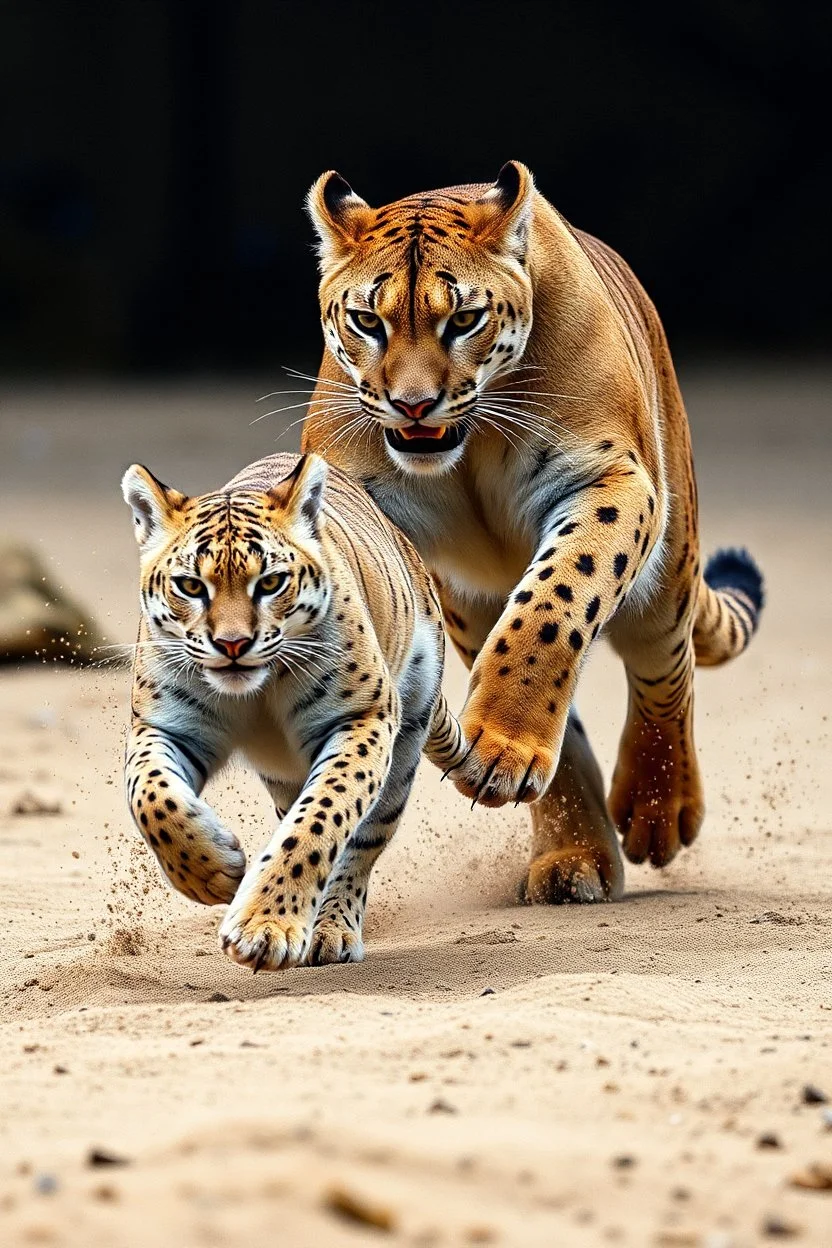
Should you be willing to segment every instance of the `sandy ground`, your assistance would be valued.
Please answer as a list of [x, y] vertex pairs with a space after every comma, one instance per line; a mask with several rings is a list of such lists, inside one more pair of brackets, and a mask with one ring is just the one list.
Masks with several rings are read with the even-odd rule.
[[[348, 1245], [357, 1243], [742, 1247], [781, 1240], [832, 1246], [832, 1193], [792, 1185], [808, 1165], [832, 1165], [832, 825], [829, 403], [832, 377], [820, 370], [772, 366], [767, 372], [689, 372], [685, 378], [697, 449], [706, 545], [748, 543], [767, 573], [770, 604], [751, 652], [730, 668], [698, 675], [698, 737], [710, 806], [701, 839], [664, 873], [629, 867], [625, 902], [605, 907], [519, 908], [511, 899], [528, 844], [524, 812], [474, 812], [426, 766], [400, 836], [376, 875], [365, 964], [252, 978], [216, 952], [217, 911], [200, 910], [166, 889], [130, 825], [121, 792], [120, 765], [128, 698], [127, 671], [0, 670], [0, 1070], [0, 1243], [7, 1245]], [[134, 457], [183, 490], [209, 489], [276, 444], [275, 418], [254, 425], [257, 382], [146, 390], [14, 390], [3, 397], [0, 532], [31, 536], [60, 580], [85, 598], [114, 642], [134, 638], [137, 560], [118, 475]], [[580, 705], [608, 775], [623, 714], [623, 676], [612, 656], [600, 649], [583, 679]], [[269, 810], [249, 775], [232, 769], [213, 787], [216, 804], [252, 849], [263, 836]], [[464, 676], [454, 660], [447, 684], [460, 706]], [[28, 795], [58, 813], [14, 813]], [[826, 1092], [830, 1104], [804, 1104], [805, 1084]]]

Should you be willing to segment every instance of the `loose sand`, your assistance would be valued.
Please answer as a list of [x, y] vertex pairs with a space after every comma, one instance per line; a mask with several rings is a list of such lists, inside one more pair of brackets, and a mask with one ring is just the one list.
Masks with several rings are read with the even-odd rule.
[[[796, 1244], [832, 1245], [832, 1193], [789, 1184], [809, 1164], [832, 1164], [832, 971], [830, 695], [830, 377], [819, 371], [773, 368], [765, 374], [692, 373], [685, 378], [697, 449], [706, 547], [746, 542], [764, 566], [770, 598], [762, 629], [748, 655], [726, 670], [698, 674], [698, 735], [710, 811], [700, 840], [665, 872], [628, 867], [626, 901], [605, 907], [518, 908], [511, 898], [528, 843], [524, 812], [474, 812], [426, 766], [397, 843], [381, 864], [371, 901], [366, 963], [253, 978], [217, 953], [214, 934], [221, 911], [199, 909], [169, 891], [129, 825], [119, 775], [129, 684], [128, 671], [0, 670], [0, 1070], [0, 1243], [82, 1246], [359, 1244], [654, 1245], [732, 1248], [774, 1242], [792, 1228]], [[276, 444], [275, 417], [251, 427], [257, 383], [146, 391], [23, 391], [6, 395], [0, 415], [3, 449], [0, 533], [30, 537], [59, 579], [92, 609], [113, 641], [133, 640], [137, 563], [118, 474], [134, 458], [184, 490], [209, 489]], [[583, 678], [580, 705], [608, 775], [623, 714], [623, 675], [613, 657], [601, 650]], [[213, 786], [216, 805], [255, 847], [269, 810], [249, 775], [232, 769]], [[460, 706], [465, 679], [453, 660], [447, 687]], [[831, 1104], [804, 1104], [805, 1084], [827, 1092]]]

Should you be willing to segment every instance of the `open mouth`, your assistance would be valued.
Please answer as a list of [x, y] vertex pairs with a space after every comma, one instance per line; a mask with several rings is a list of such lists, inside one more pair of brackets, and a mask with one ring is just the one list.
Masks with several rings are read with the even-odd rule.
[[427, 455], [450, 451], [459, 446], [465, 437], [465, 428], [462, 424], [430, 426], [414, 423], [400, 428], [385, 428], [385, 437], [389, 445], [398, 452], [410, 454]]

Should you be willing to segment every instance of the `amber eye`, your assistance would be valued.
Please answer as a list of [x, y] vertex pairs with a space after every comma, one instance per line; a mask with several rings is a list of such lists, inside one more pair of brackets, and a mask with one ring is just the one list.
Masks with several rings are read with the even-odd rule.
[[484, 315], [484, 309], [470, 309], [456, 312], [448, 318], [446, 333], [452, 337], [462, 334], [472, 329], [480, 322]]
[[208, 598], [207, 586], [199, 579], [195, 577], [183, 576], [174, 578], [174, 583], [181, 593], [190, 598]]
[[255, 593], [257, 597], [270, 596], [279, 592], [286, 586], [288, 579], [288, 574], [284, 572], [276, 572], [261, 577], [257, 583]]
[[348, 313], [354, 327], [363, 332], [377, 338], [384, 338], [384, 328], [380, 317], [373, 313], [360, 310], [351, 309]]

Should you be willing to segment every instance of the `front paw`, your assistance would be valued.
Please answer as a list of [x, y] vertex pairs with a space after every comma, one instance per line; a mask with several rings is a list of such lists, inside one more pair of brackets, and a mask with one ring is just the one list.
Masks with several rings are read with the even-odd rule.
[[227, 913], [219, 931], [220, 948], [238, 964], [251, 967], [254, 973], [261, 970], [275, 971], [302, 964], [309, 949], [312, 927], [297, 916], [279, 916], [259, 910], [256, 903], [234, 907]]
[[193, 825], [183, 820], [180, 825], [171, 817], [164, 828], [170, 838], [168, 843], [153, 835], [157, 843], [153, 847], [170, 882], [178, 891], [192, 900], [205, 905], [228, 904], [234, 899], [246, 869], [245, 852], [234, 834], [212, 820]]
[[554, 775], [557, 757], [551, 747], [529, 735], [507, 733], [505, 728], [471, 715], [464, 715], [461, 722], [468, 749], [462, 760], [450, 773], [458, 790], [474, 803], [495, 807], [510, 802], [533, 802], [539, 799], [547, 789]]

